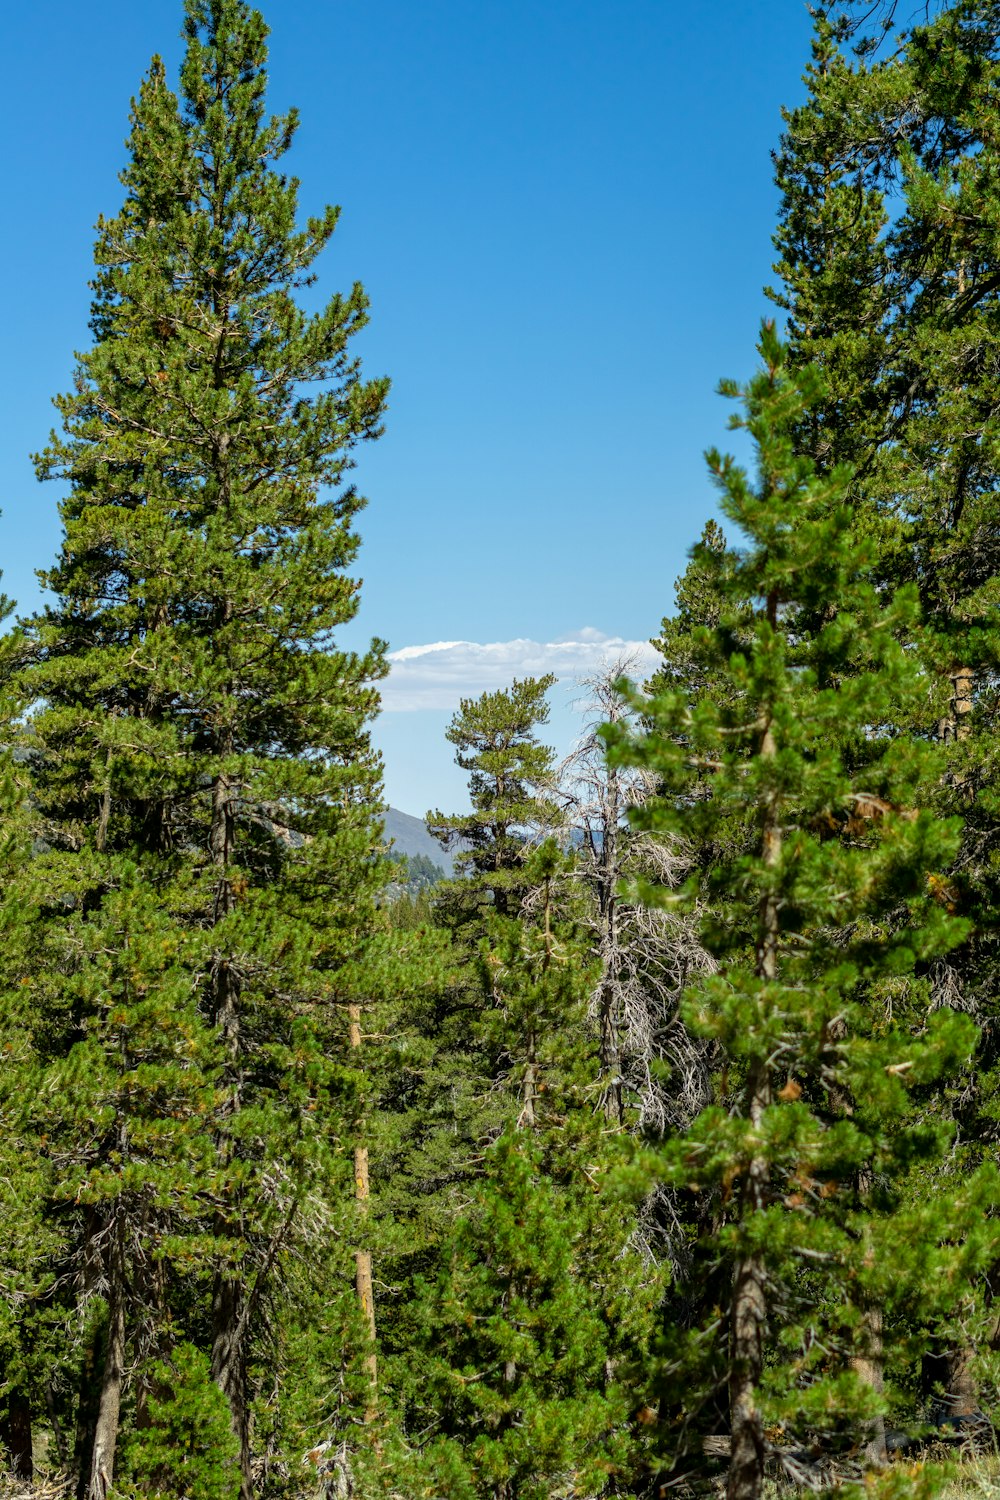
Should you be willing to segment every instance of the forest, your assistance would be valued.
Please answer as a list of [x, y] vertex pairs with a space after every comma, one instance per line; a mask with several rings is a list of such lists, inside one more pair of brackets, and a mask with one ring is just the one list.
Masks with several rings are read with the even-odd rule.
[[352, 341], [370, 315], [360, 283], [311, 309], [301, 293], [338, 224], [336, 209], [300, 221], [297, 181], [282, 170], [298, 116], [267, 113], [267, 24], [247, 0], [183, 0], [184, 62], [176, 80], [155, 57], [133, 101], [119, 212], [96, 227], [90, 334], [36, 472], [61, 486], [62, 538], [42, 606], [0, 635], [0, 1450], [10, 1495], [105, 1500], [551, 1500], [779, 1493], [933, 1497], [994, 1451], [1000, 1399], [1000, 749], [1000, 3], [942, 0], [911, 14], [889, 2], [817, 7], [802, 104], [783, 113], [773, 307], [741, 380], [720, 383], [746, 463], [709, 451], [720, 513], [694, 542], [673, 600], [651, 600], [658, 668], [643, 682], [627, 657], [591, 677], [586, 731], [562, 761], [547, 742], [549, 676], [461, 700], [442, 748], [468, 776], [469, 809], [428, 813], [446, 877], [425, 857], [399, 863], [383, 837], [379, 758], [370, 741], [388, 649], [344, 650], [337, 634], [357, 613], [361, 496], [351, 478], [359, 446], [381, 436], [389, 383], [364, 375]]

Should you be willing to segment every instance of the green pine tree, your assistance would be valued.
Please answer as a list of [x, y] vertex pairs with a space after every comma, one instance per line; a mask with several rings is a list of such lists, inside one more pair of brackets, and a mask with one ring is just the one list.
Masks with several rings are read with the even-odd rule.
[[609, 1132], [601, 1103], [596, 1038], [588, 1004], [596, 978], [573, 865], [550, 838], [529, 857], [522, 871], [529, 891], [520, 917], [493, 915], [480, 951], [482, 986], [490, 1004], [482, 1022], [505, 1069], [493, 1086], [508, 1099], [504, 1128], [486, 1147], [463, 1208], [439, 1250], [438, 1264], [417, 1281], [407, 1352], [421, 1373], [408, 1396], [409, 1451], [398, 1461], [396, 1484], [409, 1492], [515, 1500], [546, 1500], [555, 1493], [604, 1494], [613, 1485], [631, 1483], [641, 1470], [641, 1445], [633, 1419], [663, 1280], [632, 1244], [641, 1176], [630, 1170], [624, 1135]]
[[270, 1366], [269, 1332], [281, 1318], [282, 1260], [305, 1251], [318, 1215], [351, 1212], [353, 1167], [337, 1132], [355, 1111], [347, 1016], [385, 871], [377, 853], [378, 763], [366, 734], [383, 665], [380, 643], [362, 656], [338, 649], [334, 633], [357, 609], [355, 519], [364, 501], [348, 481], [354, 446], [379, 433], [387, 382], [363, 380], [349, 344], [368, 316], [361, 286], [310, 314], [296, 296], [337, 226], [333, 208], [297, 227], [298, 183], [279, 168], [297, 127], [296, 113], [270, 118], [265, 111], [266, 25], [245, 0], [188, 0], [179, 98], [155, 58], [134, 105], [122, 210], [97, 226], [91, 347], [81, 356], [73, 392], [57, 400], [63, 426], [39, 460], [39, 474], [67, 483], [61, 555], [45, 577], [55, 602], [28, 624], [33, 656], [23, 688], [41, 706], [32, 718], [36, 822], [44, 846], [29, 883], [38, 915], [36, 1032], [47, 1040], [40, 1106], [61, 1171], [49, 1210], [69, 1222], [81, 1286], [103, 1302], [103, 1380], [86, 1483], [95, 1496], [111, 1480], [127, 1366], [152, 1367], [185, 1337], [203, 1351], [231, 1412], [244, 1496], [250, 1495], [254, 1396]]
[[525, 889], [521, 871], [529, 831], [560, 822], [558, 811], [550, 798], [555, 753], [539, 742], [536, 731], [549, 720], [546, 696], [556, 680], [552, 675], [515, 681], [510, 689], [484, 694], [477, 700], [464, 698], [445, 735], [456, 748], [455, 762], [469, 773], [470, 813], [447, 816], [438, 811], [427, 814], [428, 831], [449, 851], [454, 851], [455, 881], [446, 886], [447, 897], [456, 912], [456, 920], [483, 921], [484, 903], [501, 915], [516, 913]]
[[[847, 458], [856, 469], [850, 497], [859, 531], [873, 538], [875, 575], [888, 590], [905, 581], [917, 586], [928, 630], [913, 645], [924, 653], [931, 692], [897, 723], [901, 732], [936, 735], [947, 748], [944, 774], [935, 771], [920, 797], [946, 817], [961, 817], [964, 836], [948, 880], [949, 901], [969, 921], [968, 938], [935, 967], [936, 1002], [972, 1013], [982, 1030], [975, 1064], [955, 1086], [962, 1146], [948, 1169], [957, 1175], [996, 1149], [998, 1062], [995, 954], [990, 936], [998, 900], [993, 665], [999, 562], [993, 543], [998, 491], [995, 356], [997, 294], [990, 235], [997, 208], [992, 99], [1000, 63], [1000, 29], [993, 6], [972, 2], [934, 6], [918, 25], [887, 8], [890, 46], [874, 48], [858, 6], [838, 20], [819, 13], [807, 103], [789, 114], [778, 173], [784, 196], [777, 242], [781, 253], [779, 303], [789, 311], [793, 358], [820, 364], [828, 387], [798, 438], [820, 462]], [[964, 1330], [945, 1362], [943, 1383], [954, 1413], [969, 1418], [977, 1408], [968, 1356], [981, 1297], [971, 1289]]]
[[151, 1387], [143, 1427], [132, 1435], [125, 1454], [125, 1467], [139, 1495], [156, 1500], [164, 1500], [197, 1495], [200, 1500], [236, 1500], [240, 1489], [239, 1446], [231, 1427], [225, 1397], [212, 1380], [207, 1357], [191, 1343], [179, 1343], [167, 1359], [157, 1362], [149, 1372]]
[[[997, 1196], [991, 1169], [946, 1193], [934, 1188], [933, 1168], [949, 1142], [934, 1086], [968, 1056], [976, 1037], [967, 1017], [929, 1007], [927, 968], [965, 932], [938, 897], [961, 830], [913, 800], [932, 775], [933, 747], [879, 730], [925, 690], [917, 659], [902, 645], [915, 631], [913, 591], [881, 599], [843, 499], [851, 476], [841, 468], [824, 475], [794, 450], [808, 407], [822, 391], [815, 369], [789, 370], [785, 349], [767, 324], [760, 343], [765, 367], [744, 390], [725, 382], [724, 393], [742, 396], [760, 470], [756, 486], [731, 459], [709, 454], [725, 513], [747, 544], [719, 566], [718, 591], [731, 607], [699, 635], [707, 680], [729, 681], [728, 693], [667, 688], [642, 706], [652, 726], [645, 737], [612, 736], [616, 755], [646, 765], [662, 779], [663, 797], [635, 815], [642, 826], [710, 842], [714, 829], [752, 811], [755, 829], [749, 845], [718, 850], [714, 864], [695, 871], [690, 894], [704, 897], [702, 932], [719, 970], [689, 986], [684, 1008], [690, 1026], [716, 1039], [725, 1059], [718, 1100], [661, 1150], [658, 1168], [676, 1188], [714, 1199], [713, 1223], [701, 1256], [718, 1267], [721, 1312], [682, 1334], [666, 1366], [667, 1395], [687, 1428], [723, 1379], [732, 1434], [728, 1487], [729, 1500], [757, 1500], [770, 1440], [827, 1453], [884, 1409], [864, 1368], [880, 1358], [881, 1317], [934, 1323], [961, 1297], [963, 1276], [988, 1264], [996, 1243], [984, 1215]], [[745, 619], [746, 600], [755, 601], [750, 640], [734, 650], [733, 625]], [[692, 767], [708, 774], [708, 795], [690, 797]]]

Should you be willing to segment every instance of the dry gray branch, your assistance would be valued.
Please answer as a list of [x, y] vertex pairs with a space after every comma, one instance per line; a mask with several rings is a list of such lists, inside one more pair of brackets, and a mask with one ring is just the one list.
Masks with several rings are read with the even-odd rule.
[[[710, 1099], [709, 1045], [689, 1032], [680, 1016], [681, 995], [694, 974], [713, 972], [714, 962], [698, 941], [696, 916], [622, 898], [623, 884], [640, 877], [668, 889], [678, 889], [690, 866], [690, 854], [681, 841], [632, 829], [629, 810], [643, 806], [656, 793], [655, 779], [645, 768], [609, 765], [599, 725], [633, 723], [634, 711], [617, 684], [636, 671], [636, 659], [620, 656], [581, 684], [588, 690], [586, 728], [559, 771], [561, 797], [580, 853], [579, 878], [592, 893], [591, 915], [594, 949], [600, 961], [600, 976], [591, 997], [590, 1014], [598, 1034], [601, 1074], [601, 1104], [610, 1122], [653, 1137], [684, 1128]], [[637, 1249], [652, 1260], [679, 1259], [685, 1239], [671, 1196], [660, 1188], [651, 1196], [637, 1233]]]

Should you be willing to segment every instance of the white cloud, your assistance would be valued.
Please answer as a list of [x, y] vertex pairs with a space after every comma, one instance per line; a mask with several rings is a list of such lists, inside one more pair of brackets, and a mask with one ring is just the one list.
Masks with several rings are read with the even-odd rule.
[[550, 643], [523, 639], [501, 642], [444, 641], [404, 647], [389, 654], [390, 674], [382, 689], [383, 708], [388, 712], [409, 712], [423, 709], [454, 710], [462, 699], [509, 686], [514, 677], [539, 676], [550, 673], [570, 682], [624, 656], [635, 656], [634, 674], [641, 679], [650, 672], [660, 659], [647, 641], [631, 641], [609, 636], [591, 627], [586, 627]]

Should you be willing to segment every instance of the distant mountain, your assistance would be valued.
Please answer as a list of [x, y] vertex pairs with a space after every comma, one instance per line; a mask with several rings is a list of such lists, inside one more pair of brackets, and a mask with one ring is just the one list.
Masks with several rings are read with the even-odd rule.
[[388, 806], [384, 814], [385, 834], [386, 842], [392, 844], [392, 852], [409, 857], [423, 855], [450, 875], [454, 872], [452, 858], [429, 833], [424, 821]]

